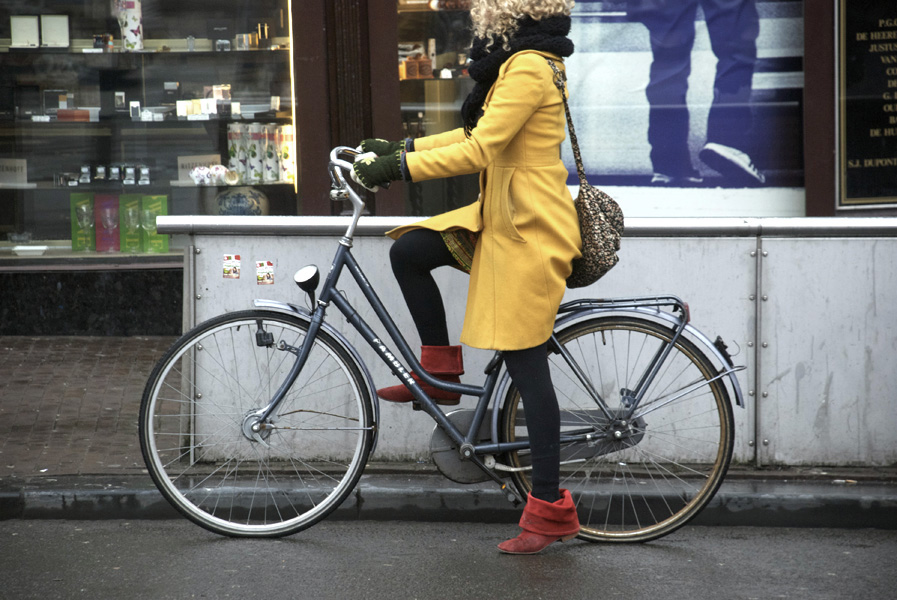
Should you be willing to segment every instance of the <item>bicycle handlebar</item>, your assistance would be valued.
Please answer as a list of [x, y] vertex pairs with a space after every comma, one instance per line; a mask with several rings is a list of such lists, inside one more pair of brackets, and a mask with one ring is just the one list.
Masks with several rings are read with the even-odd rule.
[[331, 170], [334, 166], [338, 166], [347, 171], [351, 171], [352, 167], [351, 163], [340, 159], [339, 156], [344, 154], [353, 157], [360, 155], [360, 151], [354, 148], [343, 146], [338, 146], [333, 148], [330, 155]]
[[364, 201], [352, 187], [348, 185], [347, 179], [352, 170], [352, 164], [340, 158], [340, 156], [346, 155], [354, 158], [362, 154], [358, 149], [344, 146], [339, 146], [332, 149], [330, 156], [329, 170], [332, 184], [331, 200], [335, 202], [348, 199], [353, 207], [352, 219], [345, 235], [348, 240], [352, 239], [358, 221], [365, 207]]

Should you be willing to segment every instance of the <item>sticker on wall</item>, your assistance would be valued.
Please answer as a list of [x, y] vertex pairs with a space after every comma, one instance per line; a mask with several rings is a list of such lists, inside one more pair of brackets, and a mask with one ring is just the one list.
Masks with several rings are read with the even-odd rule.
[[240, 279], [240, 255], [224, 255], [223, 270], [223, 277], [227, 279]]
[[272, 261], [256, 261], [257, 283], [259, 285], [270, 285], [274, 283], [274, 266]]

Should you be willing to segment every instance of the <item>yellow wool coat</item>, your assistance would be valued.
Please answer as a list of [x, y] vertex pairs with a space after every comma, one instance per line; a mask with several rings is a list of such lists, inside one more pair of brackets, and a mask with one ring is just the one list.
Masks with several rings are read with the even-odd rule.
[[560, 145], [565, 137], [565, 120], [562, 96], [553, 81], [554, 74], [545, 58], [551, 58], [563, 69], [559, 57], [536, 51], [522, 51], [511, 56], [504, 64], [484, 103], [484, 113], [469, 138], [459, 129], [415, 140], [415, 151], [406, 154], [406, 163], [413, 182], [479, 172], [480, 195], [475, 203], [387, 233], [394, 239], [415, 228], [445, 231], [459, 228], [480, 232], [473, 259], [461, 343], [482, 349], [515, 350], [534, 347], [549, 339], [574, 258], [580, 257], [581, 242], [577, 215], [566, 182], [568, 173], [560, 157]]

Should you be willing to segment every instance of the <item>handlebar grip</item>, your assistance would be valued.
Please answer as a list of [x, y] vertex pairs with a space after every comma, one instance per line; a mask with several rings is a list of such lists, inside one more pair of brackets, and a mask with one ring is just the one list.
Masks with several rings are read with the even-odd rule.
[[357, 179], [354, 172], [353, 165], [345, 160], [338, 158], [341, 154], [346, 154], [352, 157], [354, 161], [371, 156], [377, 156], [371, 152], [365, 153], [359, 148], [354, 148], [341, 146], [333, 149], [330, 155], [330, 161], [331, 165], [337, 167], [342, 171], [340, 175], [343, 180], [346, 180], [346, 172], [354, 182], [368, 190], [374, 193], [378, 192], [381, 187], [388, 189], [391, 184], [388, 182], [380, 186], [367, 187]]

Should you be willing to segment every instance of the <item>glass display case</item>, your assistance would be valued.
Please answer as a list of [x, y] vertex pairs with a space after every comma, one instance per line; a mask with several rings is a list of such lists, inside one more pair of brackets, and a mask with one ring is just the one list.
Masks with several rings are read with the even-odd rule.
[[[444, 132], [461, 126], [460, 108], [475, 82], [466, 74], [467, 56], [472, 40], [469, 0], [398, 0], [398, 66], [403, 136], [414, 138]], [[440, 180], [406, 184], [406, 214], [430, 216], [469, 204], [477, 198], [477, 175], [468, 175]]]
[[168, 240], [154, 231], [155, 216], [162, 214], [296, 215], [296, 158], [291, 67], [291, 20], [289, 0], [225, 1], [125, 0], [43, 1], [12, 0], [0, 25], [0, 243], [7, 248], [1, 259], [40, 256], [51, 257], [129, 255], [136, 257], [169, 253]]

